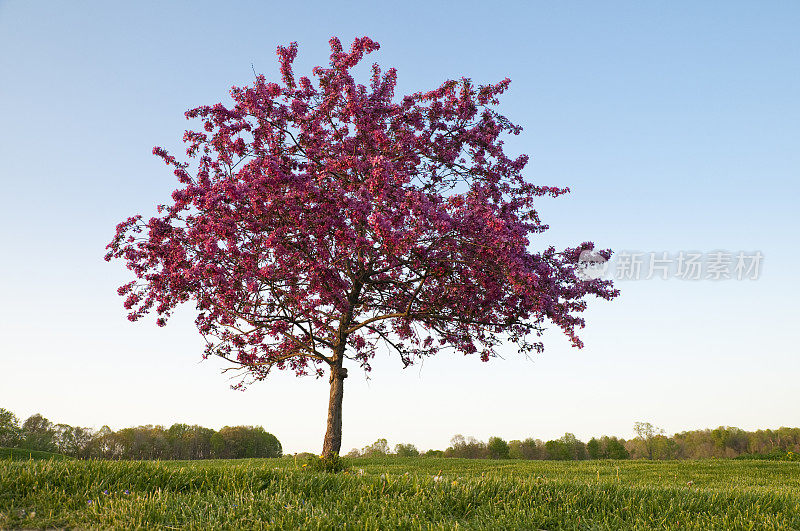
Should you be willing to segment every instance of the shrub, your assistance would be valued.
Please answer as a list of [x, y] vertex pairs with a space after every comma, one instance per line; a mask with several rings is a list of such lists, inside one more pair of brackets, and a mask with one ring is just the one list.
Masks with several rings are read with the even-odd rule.
[[318, 472], [335, 473], [346, 470], [348, 467], [344, 459], [340, 458], [338, 454], [335, 453], [328, 457], [312, 455], [307, 458], [306, 465], [308, 469]]

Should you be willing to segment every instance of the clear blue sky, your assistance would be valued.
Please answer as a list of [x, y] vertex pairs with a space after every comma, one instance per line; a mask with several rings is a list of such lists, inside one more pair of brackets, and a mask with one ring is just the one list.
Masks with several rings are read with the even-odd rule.
[[95, 427], [186, 422], [214, 426], [260, 424], [279, 437], [288, 452], [321, 449], [328, 381], [282, 375], [242, 392], [231, 391], [216, 361], [201, 362], [202, 341], [193, 327], [190, 307], [163, 330], [150, 319], [131, 325], [114, 290], [128, 278], [122, 266], [101, 260], [116, 223], [135, 213], [150, 215], [175, 187], [174, 176], [150, 152], [155, 144], [179, 153], [187, 108], [228, 100], [228, 88], [252, 81], [252, 68], [277, 78], [275, 46], [299, 41], [298, 74], [327, 61], [329, 36], [337, 35], [346, 43], [366, 34], [383, 45], [370, 59], [398, 69], [400, 94], [433, 88], [448, 78], [466, 76], [482, 83], [513, 79], [499, 110], [526, 129], [507, 144], [510, 152], [531, 154], [527, 177], [542, 184], [571, 187], [573, 194], [541, 203], [541, 215], [553, 228], [532, 245], [570, 245], [589, 239], [618, 251], [761, 251], [765, 257], [760, 278], [754, 281], [681, 281], [674, 278], [619, 282], [623, 293], [614, 303], [590, 302], [584, 350], [572, 349], [560, 334], [548, 333], [545, 352], [531, 361], [511, 353], [488, 364], [446, 355], [404, 371], [398, 359], [380, 356], [369, 382], [355, 370], [346, 382], [343, 449], [363, 446], [379, 438], [444, 449], [453, 434], [550, 439], [569, 431], [584, 439], [601, 434], [630, 435], [634, 421], [647, 420], [672, 432], [725, 424], [750, 429], [800, 424], [800, 360], [797, 343], [799, 251], [797, 210], [800, 170], [800, 4], [796, 2], [479, 2], [326, 3], [94, 2], [42, 2], [0, 1], [0, 405], [24, 417], [39, 411], [54, 421]]

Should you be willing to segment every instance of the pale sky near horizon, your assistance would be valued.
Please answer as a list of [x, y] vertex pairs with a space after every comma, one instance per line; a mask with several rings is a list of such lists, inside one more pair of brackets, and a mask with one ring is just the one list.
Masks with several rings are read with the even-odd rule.
[[622, 280], [622, 295], [612, 302], [590, 300], [582, 351], [554, 329], [545, 336], [545, 352], [528, 361], [510, 350], [488, 364], [447, 354], [404, 370], [398, 358], [379, 354], [369, 381], [353, 366], [345, 387], [343, 452], [379, 439], [444, 449], [454, 434], [550, 439], [571, 432], [584, 440], [602, 433], [630, 438], [634, 421], [648, 421], [670, 432], [727, 425], [750, 429], [800, 426], [800, 350], [797, 345], [798, 199], [800, 168], [800, 5], [796, 2], [494, 2], [405, 2], [386, 6], [376, 3], [264, 3], [156, 2], [0, 2], [0, 406], [24, 418], [38, 411], [53, 421], [97, 428], [184, 422], [219, 428], [225, 425], [262, 425], [280, 439], [286, 452], [320, 451], [327, 406], [327, 380], [280, 374], [243, 392], [231, 390], [218, 361], [201, 361], [202, 343], [187, 307], [163, 330], [151, 318], [129, 324], [115, 288], [129, 279], [123, 265], [101, 259], [117, 223], [134, 214], [151, 215], [177, 185], [172, 173], [150, 152], [155, 144], [180, 155], [187, 108], [228, 101], [229, 86], [250, 84], [255, 70], [277, 80], [276, 46], [298, 41], [297, 75], [328, 63], [328, 39], [336, 34], [347, 47], [354, 37], [368, 35], [382, 45], [367, 61], [398, 69], [398, 95], [433, 88], [448, 78], [470, 77], [480, 84], [513, 79], [497, 110], [524, 127], [522, 134], [507, 141], [508, 151], [532, 156], [525, 175], [539, 184], [571, 187], [572, 194], [543, 201], [538, 211], [552, 229], [531, 243], [534, 248], [574, 245], [588, 239], [619, 252], [663, 253], [761, 252], [764, 257], [757, 280]]

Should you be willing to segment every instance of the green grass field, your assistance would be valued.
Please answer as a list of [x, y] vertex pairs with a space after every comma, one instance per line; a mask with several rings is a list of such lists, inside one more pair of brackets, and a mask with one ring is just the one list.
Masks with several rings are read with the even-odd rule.
[[278, 459], [178, 462], [121, 462], [66, 460], [0, 460], [0, 528], [258, 528], [355, 529], [400, 528], [410, 529], [495, 528], [551, 529], [643, 529], [647, 528], [700, 529], [800, 529], [800, 463], [756, 461], [698, 461], [684, 462], [606, 461], [563, 462], [436, 459], [353, 459], [348, 474], [315, 474], [290, 457]]

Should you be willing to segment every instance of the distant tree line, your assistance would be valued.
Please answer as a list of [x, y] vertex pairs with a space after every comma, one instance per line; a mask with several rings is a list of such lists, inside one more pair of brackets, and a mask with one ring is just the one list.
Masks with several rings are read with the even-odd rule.
[[735, 427], [685, 431], [671, 436], [665, 435], [664, 431], [647, 422], [637, 422], [634, 427], [637, 437], [627, 440], [612, 436], [593, 437], [585, 443], [569, 432], [559, 439], [545, 441], [531, 438], [507, 441], [499, 437], [492, 437], [486, 442], [456, 434], [451, 440], [451, 445], [445, 450], [432, 450], [422, 453], [412, 444], [396, 444], [392, 453], [386, 439], [381, 439], [361, 450], [353, 449], [346, 456], [353, 457], [397, 456], [402, 457], [447, 457], [477, 459], [576, 460], [595, 459], [691, 459], [714, 458], [765, 459], [780, 459], [797, 460], [800, 455], [800, 428], [782, 427], [774, 430], [768, 429], [749, 432]]
[[113, 430], [106, 426], [97, 431], [65, 424], [54, 424], [39, 414], [32, 415], [21, 424], [16, 416], [10, 411], [0, 408], [0, 446], [61, 453], [78, 458], [135, 459], [183, 459], [188, 460], [213, 458], [228, 459], [260, 457], [280, 457], [283, 451], [279, 440], [259, 426], [226, 426], [218, 431], [200, 426], [175, 423], [169, 427], [149, 425]]

